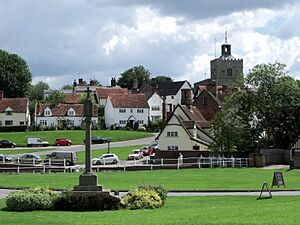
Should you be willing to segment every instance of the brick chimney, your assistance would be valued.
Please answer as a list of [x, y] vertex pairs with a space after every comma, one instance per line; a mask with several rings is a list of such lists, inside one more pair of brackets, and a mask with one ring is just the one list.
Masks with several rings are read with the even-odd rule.
[[217, 84], [215, 80], [213, 80], [207, 84], [207, 91], [212, 93], [217, 99], [218, 97]]
[[2, 100], [4, 96], [4, 92], [2, 91], [0, 91], [0, 102]]
[[192, 108], [192, 104], [191, 91], [190, 89], [182, 89], [181, 92], [181, 105], [185, 105], [190, 109]]
[[111, 79], [111, 87], [115, 87], [116, 85], [116, 79], [117, 78], [113, 77]]

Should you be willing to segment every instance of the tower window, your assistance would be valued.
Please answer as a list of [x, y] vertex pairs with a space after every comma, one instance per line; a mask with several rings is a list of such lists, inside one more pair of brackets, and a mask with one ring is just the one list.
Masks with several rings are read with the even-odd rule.
[[227, 76], [232, 76], [233, 73], [232, 68], [228, 68], [227, 71]]

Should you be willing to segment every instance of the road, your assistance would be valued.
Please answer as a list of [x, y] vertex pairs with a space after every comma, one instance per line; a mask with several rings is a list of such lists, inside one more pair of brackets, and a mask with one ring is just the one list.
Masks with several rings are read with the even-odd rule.
[[[253, 196], [258, 197], [260, 194], [260, 192], [252, 192], [242, 191], [224, 192], [220, 191], [216, 192], [204, 191], [194, 191], [190, 192], [178, 191], [171, 191], [168, 193], [168, 197], [177, 197], [194, 196], [198, 196], [202, 197], [207, 196]], [[300, 196], [300, 191], [272, 191], [272, 195], [273, 197], [280, 196]], [[0, 198], [4, 198], [11, 192], [16, 190], [6, 189], [0, 189]], [[120, 192], [118, 196], [122, 196], [126, 194], [128, 192]], [[268, 195], [265, 191], [262, 196], [267, 197]]]

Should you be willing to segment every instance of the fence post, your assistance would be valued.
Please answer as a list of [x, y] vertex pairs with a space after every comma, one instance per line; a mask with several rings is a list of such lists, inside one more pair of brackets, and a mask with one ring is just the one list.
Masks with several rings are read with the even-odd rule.
[[164, 161], [163, 163], [164, 159], [162, 157], [161, 159], [161, 166], [163, 166], [163, 165]]
[[43, 173], [45, 173], [46, 172], [45, 165], [43, 165]]
[[63, 162], [65, 163], [63, 164], [65, 168], [66, 166], [66, 160], [65, 157]]
[[153, 169], [153, 165], [151, 163], [151, 172]]
[[242, 166], [242, 159], [240, 159], [240, 169]]
[[5, 164], [5, 156], [3, 156], [2, 159], [3, 164]]
[[178, 161], [177, 164], [177, 170], [179, 170], [180, 166]]
[[17, 160], [18, 166], [20, 163], [19, 157], [18, 156]]
[[35, 166], [35, 158], [33, 158], [33, 166]]
[[125, 163], [123, 169], [125, 173], [126, 170], [126, 166]]
[[51, 158], [49, 158], [49, 167], [51, 167]]
[[231, 158], [232, 162], [232, 166], [234, 169], [235, 165], [235, 160], [232, 154]]
[[213, 167], [212, 162], [212, 157], [209, 157], [210, 163], [210, 168], [212, 168]]
[[134, 159], [134, 164], [136, 167], [136, 159]]
[[17, 170], [17, 174], [20, 174], [20, 167], [18, 165]]

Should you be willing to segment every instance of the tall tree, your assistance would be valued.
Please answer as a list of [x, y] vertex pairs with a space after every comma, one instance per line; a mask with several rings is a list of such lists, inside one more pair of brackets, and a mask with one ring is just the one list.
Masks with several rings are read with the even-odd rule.
[[[261, 64], [254, 67], [249, 73], [245, 80], [245, 89], [234, 93], [226, 101], [214, 122], [214, 131], [219, 147], [229, 151], [235, 148], [240, 151], [253, 152], [263, 147], [288, 148], [291, 143], [300, 133], [300, 89], [299, 82], [290, 77], [285, 69], [285, 65], [278, 63], [272, 64]], [[230, 136], [229, 141], [226, 142], [226, 137]]]
[[67, 84], [63, 86], [62, 89], [65, 90], [72, 90], [73, 89], [73, 85], [69, 84]]
[[32, 76], [30, 71], [25, 60], [19, 56], [15, 54], [11, 54], [3, 50], [0, 50], [0, 90], [4, 91], [4, 97], [24, 97], [29, 89], [29, 86], [32, 79]]
[[39, 101], [43, 100], [44, 90], [45, 90], [49, 89], [49, 85], [46, 83], [42, 81], [39, 81], [39, 82], [33, 85], [30, 85], [29, 92], [29, 94], [28, 95], [30, 100], [39, 100]]
[[153, 86], [157, 84], [165, 83], [169, 83], [173, 81], [173, 79], [167, 76], [155, 76], [157, 77], [151, 78], [151, 82], [150, 82], [152, 86]]
[[46, 103], [49, 103], [54, 105], [58, 105], [60, 103], [65, 103], [65, 94], [61, 92], [57, 91], [55, 91], [55, 92], [48, 96], [45, 100]]
[[133, 87], [135, 79], [136, 80], [138, 81], [138, 87], [140, 87], [141, 86], [143, 82], [148, 82], [150, 77], [150, 72], [142, 66], [136, 66], [132, 68], [131, 68], [120, 74], [121, 77], [117, 80], [117, 84], [122, 87], [124, 88], [128, 88], [130, 91]]

